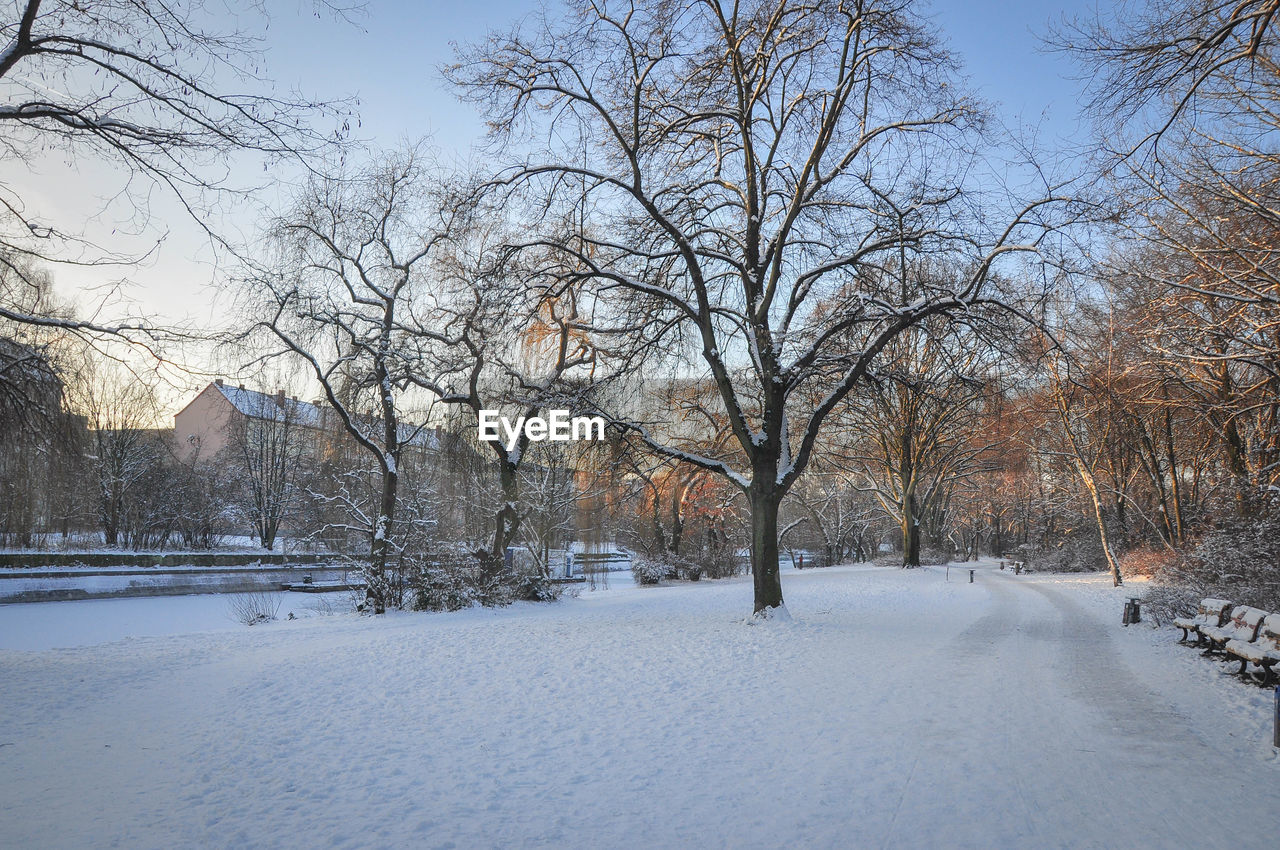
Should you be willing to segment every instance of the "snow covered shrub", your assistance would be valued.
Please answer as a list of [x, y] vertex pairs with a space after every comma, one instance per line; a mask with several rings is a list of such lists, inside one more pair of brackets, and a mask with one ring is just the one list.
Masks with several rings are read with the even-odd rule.
[[672, 571], [672, 567], [665, 563], [643, 556], [637, 555], [632, 559], [631, 566], [634, 581], [638, 585], [655, 585], [665, 578], [668, 578]]
[[743, 571], [744, 566], [737, 558], [733, 549], [725, 545], [705, 550], [689, 560], [696, 562], [701, 569], [703, 578], [718, 579], [734, 576]]
[[704, 578], [719, 579], [739, 574], [743, 569], [730, 549], [717, 547], [703, 550], [691, 556], [675, 555], [666, 553], [658, 557], [637, 555], [632, 559], [631, 571], [637, 585], [655, 585], [661, 581], [670, 579], [690, 581], [698, 581]]
[[[953, 553], [944, 550], [922, 547], [920, 554], [920, 562], [921, 566], [934, 565], [943, 565], [950, 562]], [[880, 552], [872, 559], [872, 563], [881, 566], [903, 566], [903, 553], [900, 551]]]
[[233, 594], [228, 599], [230, 615], [235, 621], [249, 626], [275, 620], [281, 605], [280, 592], [262, 591]]
[[948, 550], [938, 549], [927, 547], [922, 547], [920, 553], [920, 561], [921, 565], [944, 565], [952, 561], [955, 553]]
[[1273, 511], [1259, 517], [1234, 519], [1207, 533], [1196, 547], [1166, 565], [1156, 576], [1160, 583], [1185, 588], [1195, 599], [1214, 596], [1228, 600], [1237, 605], [1249, 605], [1271, 611], [1280, 610], [1280, 512]]
[[1176, 557], [1175, 553], [1164, 547], [1140, 546], [1127, 552], [1118, 559], [1121, 570], [1121, 574], [1125, 577], [1138, 576], [1151, 577], [1156, 575]]
[[506, 567], [502, 562], [490, 562], [477, 554], [450, 554], [429, 559], [414, 560], [409, 573], [412, 606], [415, 610], [438, 611], [455, 611], [478, 604], [488, 607], [506, 606], [517, 600], [544, 602], [555, 601], [560, 596], [558, 586], [548, 580], [536, 569]]
[[471, 607], [476, 601], [472, 582], [468, 580], [464, 565], [437, 561], [416, 565], [410, 575], [412, 608], [422, 611], [453, 611]]
[[552, 582], [536, 570], [529, 570], [516, 577], [515, 597], [521, 601], [540, 602], [550, 602], [557, 601], [560, 597], [560, 585]]
[[403, 601], [400, 597], [403, 581], [397, 570], [389, 564], [381, 575], [377, 574], [372, 564], [363, 561], [357, 571], [364, 585], [362, 596], [367, 600], [376, 594], [384, 603], [388, 607], [393, 608], [400, 607]]
[[1201, 591], [1184, 585], [1154, 583], [1149, 585], [1142, 598], [1143, 614], [1151, 619], [1156, 626], [1162, 626], [1179, 617], [1191, 616], [1196, 612], [1199, 602], [1206, 596]]
[[479, 559], [474, 575], [476, 599], [483, 607], [504, 607], [516, 600], [516, 578], [512, 571], [507, 569], [500, 561], [496, 563], [486, 563]]
[[1083, 531], [1064, 538], [1056, 547], [1032, 550], [1028, 555], [1027, 562], [1030, 568], [1036, 571], [1055, 572], [1091, 572], [1105, 570], [1107, 566], [1106, 560], [1097, 532]]

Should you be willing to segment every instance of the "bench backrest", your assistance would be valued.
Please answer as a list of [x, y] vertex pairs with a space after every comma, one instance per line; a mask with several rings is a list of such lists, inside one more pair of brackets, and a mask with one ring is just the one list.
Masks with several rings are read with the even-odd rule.
[[1232, 609], [1232, 604], [1226, 600], [1211, 598], [1202, 599], [1196, 621], [1216, 627], [1221, 626], [1228, 618]]
[[1233, 632], [1230, 638], [1252, 643], [1257, 636], [1260, 624], [1268, 616], [1266, 611], [1248, 606], [1240, 606], [1233, 611], [1232, 619], [1226, 628]]
[[1257, 642], [1268, 644], [1272, 649], [1280, 650], [1280, 613], [1270, 613], [1263, 621], [1258, 634]]

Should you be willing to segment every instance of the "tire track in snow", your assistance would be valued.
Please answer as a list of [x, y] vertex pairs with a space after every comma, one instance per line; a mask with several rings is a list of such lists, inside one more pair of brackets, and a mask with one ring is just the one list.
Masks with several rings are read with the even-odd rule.
[[[928, 654], [924, 665], [937, 673], [936, 714], [914, 738], [906, 737], [899, 765], [911, 775], [901, 786], [893, 818], [876, 830], [875, 846], [904, 846], [927, 836], [940, 846], [985, 848], [1190, 846], [1244, 850], [1274, 847], [1280, 830], [1280, 811], [1273, 770], [1213, 747], [1196, 733], [1193, 721], [1160, 702], [1130, 671], [1106, 627], [1062, 592], [986, 569], [979, 580], [989, 593], [985, 612], [950, 642]], [[1225, 828], [1223, 811], [1238, 808], [1251, 814], [1240, 828]]]
[[[1024, 729], [1023, 735], [1039, 731], [1046, 755], [1054, 756], [1009, 766], [1022, 775], [1024, 787], [1038, 785], [1032, 817], [1044, 822], [1043, 834], [1070, 835], [1072, 824], [1087, 825], [1068, 846], [1187, 846], [1245, 849], [1274, 847], [1280, 822], [1273, 772], [1209, 746], [1194, 730], [1195, 724], [1155, 698], [1127, 667], [1109, 631], [1076, 602], [1054, 588], [991, 573], [993, 586], [1013, 589], [1022, 605], [1050, 611], [1050, 616], [1022, 619], [1025, 636], [1018, 648], [1027, 680], [1017, 688], [1023, 700], [1039, 694], [1042, 729]], [[1253, 813], [1249, 826], [1230, 830], [1223, 826], [1224, 799]]]

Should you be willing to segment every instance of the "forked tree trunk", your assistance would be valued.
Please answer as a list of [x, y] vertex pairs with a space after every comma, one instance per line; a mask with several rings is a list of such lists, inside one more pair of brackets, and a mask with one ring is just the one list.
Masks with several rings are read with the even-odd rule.
[[518, 497], [518, 480], [516, 470], [510, 463], [502, 462], [500, 466], [500, 481], [503, 497], [503, 503], [495, 516], [494, 536], [491, 554], [494, 566], [504, 564], [505, 552], [514, 539], [519, 527], [519, 515], [516, 508]]

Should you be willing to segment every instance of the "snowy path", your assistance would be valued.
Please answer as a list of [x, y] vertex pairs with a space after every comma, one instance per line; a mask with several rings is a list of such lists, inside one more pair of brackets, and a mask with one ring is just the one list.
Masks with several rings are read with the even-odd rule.
[[1124, 847], [1271, 848], [1280, 843], [1280, 766], [1269, 744], [1269, 695], [1221, 676], [1216, 665], [1171, 642], [1176, 633], [1117, 627], [1120, 593], [1089, 580], [1018, 577], [982, 569], [975, 585], [941, 573], [855, 567], [787, 574], [784, 587], [795, 622], [745, 626], [750, 586], [745, 581], [605, 592], [553, 605], [432, 616], [336, 617], [235, 632], [137, 639], [71, 650], [0, 653], [0, 842], [5, 847], [498, 847]]
[[[928, 666], [950, 673], [935, 704], [943, 717], [930, 719], [911, 748], [912, 774], [924, 778], [904, 783], [902, 805], [896, 821], [874, 841], [889, 846], [924, 841], [939, 846], [1120, 846], [1275, 847], [1280, 840], [1280, 775], [1274, 765], [1259, 764], [1213, 748], [1194, 731], [1202, 719], [1179, 715], [1136, 682], [1135, 672], [1119, 655], [1111, 634], [1062, 591], [994, 572], [984, 577], [994, 593], [990, 611], [959, 635], [954, 645], [936, 652]], [[1240, 831], [1223, 828], [1231, 811], [1260, 813], [1262, 817], [1242, 817]], [[957, 767], [973, 794], [957, 793]]]

